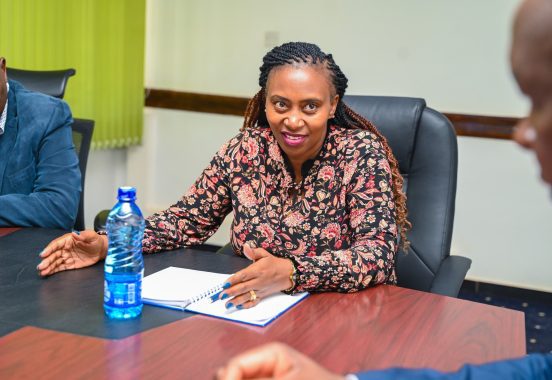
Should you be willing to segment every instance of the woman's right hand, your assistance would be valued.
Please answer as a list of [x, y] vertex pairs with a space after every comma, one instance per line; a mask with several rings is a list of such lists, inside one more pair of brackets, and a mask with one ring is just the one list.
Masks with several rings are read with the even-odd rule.
[[42, 260], [37, 267], [38, 273], [42, 276], [48, 276], [60, 271], [82, 268], [92, 265], [105, 258], [107, 253], [107, 236], [103, 235], [98, 235], [95, 231], [89, 230], [84, 230], [79, 234], [75, 232], [66, 234], [50, 242], [43, 251], [39, 255]]

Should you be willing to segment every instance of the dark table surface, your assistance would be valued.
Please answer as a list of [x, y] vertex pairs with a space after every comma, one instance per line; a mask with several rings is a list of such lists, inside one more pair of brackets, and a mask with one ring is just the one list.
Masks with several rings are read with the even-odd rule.
[[[86, 269], [59, 273], [47, 279], [40, 278], [34, 270], [39, 261], [38, 254], [44, 245], [64, 231], [22, 229], [0, 237], [0, 336], [0, 375], [0, 379], [42, 378], [47, 379], [73, 378], [92, 379], [181, 378], [212, 379], [216, 369], [235, 355], [264, 343], [276, 341], [283, 342], [308, 355], [331, 370], [341, 373], [398, 366], [413, 367], [429, 367], [446, 371], [458, 369], [463, 363], [480, 363], [525, 355], [524, 315], [520, 312], [388, 285], [384, 285], [351, 294], [326, 293], [312, 295], [266, 327], [253, 326], [197, 315], [161, 308], [145, 306], [142, 318], [132, 321], [111, 322], [104, 317], [102, 306], [103, 265], [99, 264]], [[189, 249], [145, 256], [146, 275], [171, 265], [220, 272], [233, 272], [247, 265], [249, 261], [236, 257]]]
[[[0, 237], [0, 324], [0, 337], [25, 325], [90, 336], [113, 339], [123, 338], [153, 328], [194, 315], [190, 313], [144, 305], [142, 316], [138, 319], [127, 321], [113, 321], [105, 317], [103, 310], [103, 261], [88, 268], [57, 273], [49, 278], [42, 278], [37, 274], [36, 267], [40, 261], [38, 254], [53, 239], [65, 233], [65, 231], [44, 229], [22, 229]], [[243, 258], [192, 249], [181, 249], [173, 251], [148, 255], [144, 255], [145, 276], [170, 266], [175, 266], [224, 273], [232, 273], [248, 265], [248, 261]]]

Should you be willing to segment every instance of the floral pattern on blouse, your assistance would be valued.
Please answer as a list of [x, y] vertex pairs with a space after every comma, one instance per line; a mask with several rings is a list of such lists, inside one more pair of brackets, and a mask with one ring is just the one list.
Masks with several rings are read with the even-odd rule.
[[292, 259], [297, 269], [295, 291], [329, 291], [352, 292], [377, 284], [397, 282], [394, 267], [397, 244], [396, 212], [391, 187], [391, 172], [385, 151], [374, 134], [363, 130], [352, 130], [330, 125], [321, 150], [299, 184], [295, 182], [283, 154], [269, 127], [259, 127], [246, 130], [224, 144], [195, 183], [179, 201], [166, 210], [155, 214], [147, 219], [143, 246], [144, 252], [154, 252], [201, 244], [216, 231], [228, 213], [234, 213], [230, 239], [235, 253], [241, 256], [244, 243], [263, 248], [275, 256]]

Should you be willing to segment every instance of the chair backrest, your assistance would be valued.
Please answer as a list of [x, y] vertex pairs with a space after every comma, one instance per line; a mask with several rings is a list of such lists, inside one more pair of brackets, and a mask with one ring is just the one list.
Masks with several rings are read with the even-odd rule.
[[8, 78], [21, 83], [26, 88], [32, 91], [43, 93], [58, 98], [63, 98], [68, 79], [76, 73], [76, 70], [70, 69], [51, 71], [35, 71], [9, 68], [8, 66], [7, 71]]
[[77, 216], [74, 228], [77, 230], [82, 230], [85, 228], [84, 213], [84, 198], [85, 180], [87, 163], [94, 127], [94, 120], [78, 119], [74, 119], [72, 126], [72, 137], [74, 146], [78, 156], [81, 175], [81, 185], [82, 189]]
[[426, 106], [425, 100], [417, 98], [370, 96], [346, 96], [344, 100], [351, 108], [373, 123], [387, 139], [391, 148], [399, 163], [400, 170], [405, 180], [404, 190], [407, 196], [408, 217], [413, 226], [408, 236], [411, 245], [408, 253], [400, 251], [397, 257], [396, 267], [398, 280], [398, 285], [419, 290], [430, 291], [434, 278], [441, 264], [450, 254], [455, 204], [457, 176], [457, 139], [450, 121], [442, 114]]

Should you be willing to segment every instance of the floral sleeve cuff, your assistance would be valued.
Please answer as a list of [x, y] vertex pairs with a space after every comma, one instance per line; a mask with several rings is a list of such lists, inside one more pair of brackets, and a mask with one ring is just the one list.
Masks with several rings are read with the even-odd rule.
[[292, 294], [297, 293], [297, 289], [300, 276], [299, 271], [299, 265], [297, 261], [296, 261], [294, 257], [285, 257], [292, 263], [293, 267], [293, 271], [290, 275], [290, 279], [292, 283], [291, 287], [287, 289], [282, 291], [283, 293], [288, 294]]

